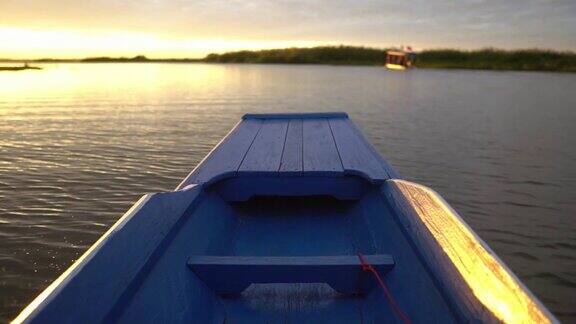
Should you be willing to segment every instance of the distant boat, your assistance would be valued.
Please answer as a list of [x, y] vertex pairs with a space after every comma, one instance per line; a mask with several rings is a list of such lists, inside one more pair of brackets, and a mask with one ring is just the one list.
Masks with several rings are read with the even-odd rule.
[[426, 187], [402, 179], [376, 151], [345, 113], [309, 113], [305, 114], [248, 114], [208, 155], [174, 191], [146, 194], [81, 257], [16, 317], [15, 323], [396, 323], [558, 323], [554, 317], [438, 194]]
[[416, 59], [416, 55], [409, 46], [405, 49], [403, 48], [396, 50], [391, 50], [387, 51], [385, 65], [388, 69], [399, 70], [404, 70], [413, 67]]

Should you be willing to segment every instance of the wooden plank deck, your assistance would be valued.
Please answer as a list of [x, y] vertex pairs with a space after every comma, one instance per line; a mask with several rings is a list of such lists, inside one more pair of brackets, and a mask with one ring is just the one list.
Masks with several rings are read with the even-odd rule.
[[303, 157], [302, 159], [303, 151], [303, 124], [302, 119], [291, 119], [289, 123], [282, 159], [279, 171], [282, 174], [300, 174], [303, 170]]
[[240, 166], [238, 171], [249, 175], [252, 173], [277, 173], [279, 169], [285, 142], [288, 125], [288, 121], [284, 120], [268, 120], [262, 124], [260, 129]]
[[303, 121], [303, 158], [304, 172], [316, 175], [327, 175], [342, 174], [344, 170], [339, 155], [338, 150], [334, 141], [327, 119], [308, 119]]
[[345, 113], [307, 113], [302, 114], [247, 114], [235, 128], [191, 173], [177, 189], [193, 184], [209, 184], [224, 178], [243, 176], [333, 176], [354, 175], [362, 177], [374, 184], [381, 184], [386, 180], [397, 176], [361, 134]]

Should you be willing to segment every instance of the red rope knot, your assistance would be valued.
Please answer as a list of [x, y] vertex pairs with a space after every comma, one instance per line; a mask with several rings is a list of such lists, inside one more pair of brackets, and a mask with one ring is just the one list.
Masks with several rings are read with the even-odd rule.
[[405, 324], [411, 324], [411, 321], [399, 306], [383, 280], [378, 272], [365, 258], [362, 253], [359, 252], [357, 255], [361, 264], [362, 271], [372, 273], [375, 277], [383, 291], [391, 306], [394, 311], [400, 318]]
[[363, 254], [359, 253], [358, 254], [358, 255], [361, 265], [362, 270], [365, 272], [372, 272], [376, 271], [372, 266], [372, 265], [367, 262], [364, 257]]

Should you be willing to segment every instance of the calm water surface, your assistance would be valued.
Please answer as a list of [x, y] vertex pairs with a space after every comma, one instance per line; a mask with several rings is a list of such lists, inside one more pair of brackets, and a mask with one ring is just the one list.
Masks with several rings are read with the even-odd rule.
[[145, 192], [172, 190], [245, 112], [320, 111], [347, 111], [362, 128], [378, 149], [405, 178], [428, 185], [440, 192], [552, 311], [567, 322], [576, 320], [576, 118], [576, 74], [422, 70], [405, 73], [391, 72], [375, 67], [292, 66], [283, 65], [68, 64], [46, 65], [43, 71], [3, 72], [0, 76], [0, 322], [10, 319], [75, 260]]

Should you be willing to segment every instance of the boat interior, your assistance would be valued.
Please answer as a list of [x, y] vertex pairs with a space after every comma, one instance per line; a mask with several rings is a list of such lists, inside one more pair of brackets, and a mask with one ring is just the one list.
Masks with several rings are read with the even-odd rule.
[[[455, 319], [449, 306], [399, 226], [379, 187], [371, 185], [360, 177], [351, 176], [335, 178], [311, 177], [307, 195], [295, 194], [303, 178], [290, 177], [284, 178], [234, 178], [219, 182], [205, 189], [195, 208], [186, 210], [182, 224], [169, 245], [162, 251], [147, 277], [116, 315], [123, 322], [145, 322], [152, 313], [160, 319], [172, 321], [230, 323], [362, 323], [401, 322], [383, 291], [368, 273], [363, 273], [358, 261], [358, 253], [368, 256], [389, 256], [394, 264], [380, 265], [380, 272], [395, 302], [402, 306], [402, 311], [413, 321], [452, 323]], [[210, 284], [210, 279], [198, 276], [189, 260], [198, 257], [222, 257], [221, 262], [213, 260], [206, 276], [214, 276], [215, 285]], [[267, 268], [239, 273], [237, 267], [244, 257], [254, 257], [255, 262], [274, 256]], [[282, 257], [302, 257], [309, 262], [317, 261], [314, 270], [298, 264], [282, 263]], [[338, 284], [356, 287], [362, 275], [369, 287], [361, 291], [333, 288]], [[224, 198], [230, 196], [231, 187], [245, 188], [242, 197]], [[347, 257], [321, 268], [323, 257]], [[353, 268], [343, 271], [339, 269], [346, 260], [354, 261]], [[346, 196], [342, 196], [341, 186], [353, 187]], [[257, 182], [274, 182], [276, 186], [264, 186]], [[246, 188], [266, 188], [267, 192], [255, 191]], [[314, 191], [314, 183], [323, 190]], [[317, 185], [327, 181], [332, 185]], [[233, 288], [222, 286], [222, 281]], [[240, 284], [240, 290], [233, 284]]]

